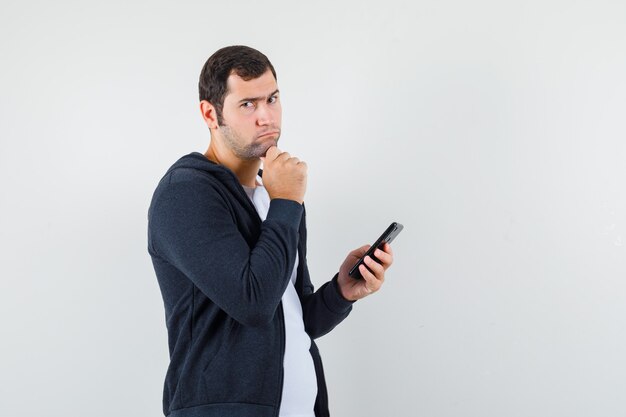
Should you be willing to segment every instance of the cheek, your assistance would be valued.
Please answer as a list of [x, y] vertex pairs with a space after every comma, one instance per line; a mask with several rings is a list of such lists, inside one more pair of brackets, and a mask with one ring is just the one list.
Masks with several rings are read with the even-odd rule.
[[241, 131], [245, 131], [250, 123], [252, 123], [252, 117], [250, 114], [246, 114], [246, 112], [233, 112], [228, 120], [230, 126], [234, 127], [235, 130]]
[[282, 114], [282, 108], [279, 106], [275, 109], [274, 114], [274, 118], [277, 122], [281, 122]]

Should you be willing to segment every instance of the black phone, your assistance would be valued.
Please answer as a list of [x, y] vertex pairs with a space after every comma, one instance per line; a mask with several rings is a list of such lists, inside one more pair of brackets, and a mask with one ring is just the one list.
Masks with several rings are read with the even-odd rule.
[[364, 263], [364, 258], [369, 255], [374, 261], [379, 262], [379, 261], [373, 254], [376, 249], [382, 247], [386, 243], [391, 243], [395, 238], [403, 229], [403, 225], [394, 221], [368, 250], [357, 262], [350, 270], [349, 273], [350, 276], [356, 279], [363, 279], [363, 278], [359, 270], [359, 266]]

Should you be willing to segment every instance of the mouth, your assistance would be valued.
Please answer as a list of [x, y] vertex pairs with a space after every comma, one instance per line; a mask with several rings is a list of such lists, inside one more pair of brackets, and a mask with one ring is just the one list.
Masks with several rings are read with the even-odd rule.
[[272, 136], [277, 135], [280, 133], [277, 131], [271, 131], [273, 132], [269, 132], [259, 135], [258, 138], [262, 138], [268, 136]]

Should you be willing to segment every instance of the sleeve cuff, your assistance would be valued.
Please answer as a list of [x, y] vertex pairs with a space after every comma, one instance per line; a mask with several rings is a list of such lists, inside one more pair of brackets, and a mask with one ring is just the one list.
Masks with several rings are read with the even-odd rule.
[[354, 303], [354, 301], [350, 301], [345, 299], [341, 294], [337, 282], [338, 274], [336, 274], [331, 281], [330, 285], [325, 288], [324, 295], [324, 301], [327, 307], [332, 311], [337, 314], [344, 314], [349, 311]]
[[297, 230], [299, 229], [303, 211], [303, 206], [298, 202], [291, 200], [276, 198], [271, 200], [266, 219], [269, 219], [283, 223]]

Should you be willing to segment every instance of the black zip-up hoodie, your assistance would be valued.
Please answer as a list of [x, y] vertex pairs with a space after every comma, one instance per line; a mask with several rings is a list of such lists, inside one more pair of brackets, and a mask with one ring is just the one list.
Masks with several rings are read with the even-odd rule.
[[[300, 259], [295, 287], [302, 304], [305, 331], [314, 339], [328, 333], [350, 313], [352, 303], [340, 296], [335, 277], [313, 293], [306, 261], [306, 231], [304, 207], [293, 200], [272, 199], [266, 220], [262, 222], [248, 197], [232, 171], [209, 160], [201, 153], [191, 153], [178, 160], [160, 181], [154, 193], [148, 215], [148, 248], [163, 297], [169, 343], [170, 363], [165, 379], [163, 405], [164, 415], [172, 417], [278, 417], [281, 400], [285, 341], [284, 319], [281, 300], [295, 263], [296, 250]], [[313, 341], [310, 351], [314, 362], [318, 385], [315, 413], [316, 417], [329, 416], [328, 403], [321, 358]]]

